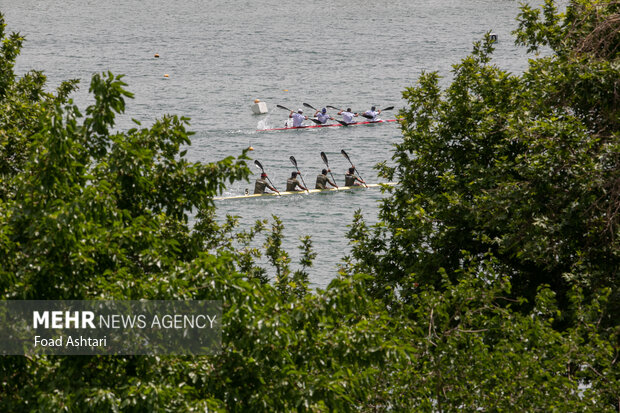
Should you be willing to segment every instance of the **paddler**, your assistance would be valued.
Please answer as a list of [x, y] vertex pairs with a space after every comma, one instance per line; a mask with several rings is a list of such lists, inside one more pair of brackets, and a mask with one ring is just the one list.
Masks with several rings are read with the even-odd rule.
[[318, 175], [316, 180], [315, 189], [327, 189], [326, 183], [327, 185], [327, 183], [333, 187], [337, 187], [337, 185], [328, 179], [330, 178], [327, 177], [327, 173], [331, 171], [327, 169], [323, 169], [321, 173], [321, 174]]
[[277, 190], [267, 182], [267, 174], [264, 172], [262, 172], [260, 178], [256, 179], [255, 185], [254, 194], [263, 194], [265, 193], [265, 189], [267, 188], [273, 192], [277, 192]]
[[327, 114], [326, 108], [322, 108], [321, 111], [317, 110], [314, 115], [321, 124], [325, 124], [328, 120], [334, 120], [334, 118]]
[[289, 117], [293, 119], [293, 127], [301, 127], [304, 120], [308, 119], [308, 117], [303, 115], [303, 111], [302, 109], [298, 109], [297, 114], [292, 111], [290, 112]]
[[365, 183], [366, 182], [358, 178], [355, 174], [355, 167], [353, 166], [348, 169], [348, 173], [345, 174], [345, 186], [358, 186]]
[[[307, 188], [302, 185], [301, 184], [297, 179], [298, 172], [294, 171], [295, 172], [292, 172], [291, 176], [287, 181], [286, 191], [298, 191], [297, 187], [302, 188], [299, 190], [307, 191]], [[300, 172], [299, 175], [301, 176]]]
[[376, 110], [376, 106], [372, 106], [371, 109], [365, 112], [364, 112], [363, 116], [373, 122], [377, 121], [378, 120], [378, 116], [381, 112], [381, 110]]
[[342, 110], [338, 113], [338, 115], [342, 115], [343, 119], [344, 122], [348, 124], [354, 123], [353, 117], [357, 117], [359, 115], [356, 113], [352, 113], [351, 108], [347, 108], [347, 110], [346, 111]]

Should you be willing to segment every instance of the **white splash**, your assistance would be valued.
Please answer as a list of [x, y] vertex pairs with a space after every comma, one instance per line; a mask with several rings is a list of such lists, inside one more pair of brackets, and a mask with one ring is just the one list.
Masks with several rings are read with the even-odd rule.
[[265, 118], [259, 121], [256, 128], [258, 130], [271, 129], [274, 128], [270, 125], [269, 120], [269, 116], [268, 114]]

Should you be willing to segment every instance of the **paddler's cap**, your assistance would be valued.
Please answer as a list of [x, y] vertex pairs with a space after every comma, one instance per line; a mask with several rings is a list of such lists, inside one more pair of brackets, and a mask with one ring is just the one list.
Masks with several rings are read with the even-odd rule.
[[373, 111], [375, 111], [376, 107], [374, 106], [372, 106], [371, 109]]
[[267, 177], [267, 174], [263, 172], [262, 174], [261, 172], [261, 177], [263, 178]]
[[326, 108], [322, 108], [321, 112], [324, 114], [326, 113]]
[[303, 110], [302, 109], [298, 109], [298, 111], [297, 112], [301, 114], [302, 112], [303, 114]]

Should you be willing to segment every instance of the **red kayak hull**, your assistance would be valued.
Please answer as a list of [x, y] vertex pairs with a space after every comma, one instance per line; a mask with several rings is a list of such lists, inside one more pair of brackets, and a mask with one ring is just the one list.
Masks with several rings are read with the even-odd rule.
[[346, 127], [359, 125], [378, 124], [392, 122], [396, 122], [396, 119], [386, 119], [388, 120], [371, 121], [355, 122], [350, 124], [344, 125], [340, 123], [324, 124], [319, 124], [297, 127], [272, 128], [270, 129], [259, 129], [256, 131], [271, 131], [290, 130], [311, 129], [316, 128], [333, 127], [337, 127], [346, 126]]

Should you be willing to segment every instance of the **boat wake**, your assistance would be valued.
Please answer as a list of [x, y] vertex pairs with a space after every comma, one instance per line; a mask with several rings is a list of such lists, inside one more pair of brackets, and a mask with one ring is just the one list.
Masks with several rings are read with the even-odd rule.
[[270, 119], [268, 114], [266, 117], [258, 122], [256, 129], [259, 130], [261, 130], [270, 129], [274, 127], [270, 124]]
[[[276, 126], [270, 123], [269, 114], [267, 117], [263, 119], [258, 122], [256, 130], [258, 131], [267, 130], [273, 130], [277, 128], [280, 128], [280, 126]], [[293, 123], [291, 119], [287, 119], [282, 127], [287, 128], [291, 128]]]

